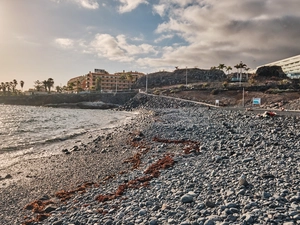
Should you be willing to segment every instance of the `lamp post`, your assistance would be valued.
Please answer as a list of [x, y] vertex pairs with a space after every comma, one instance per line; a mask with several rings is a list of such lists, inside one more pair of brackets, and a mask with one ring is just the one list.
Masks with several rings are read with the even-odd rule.
[[241, 87], [242, 73], [243, 67], [243, 63], [244, 62], [240, 61], [240, 83], [239, 81], [240, 85], [239, 86]]
[[148, 72], [146, 75], [146, 88], [145, 92], [147, 93], [148, 85]]
[[187, 87], [187, 65], [186, 67], [186, 89]]
[[116, 78], [116, 94], [118, 90], [117, 84], [118, 86], [117, 79], [117, 74], [115, 78]]

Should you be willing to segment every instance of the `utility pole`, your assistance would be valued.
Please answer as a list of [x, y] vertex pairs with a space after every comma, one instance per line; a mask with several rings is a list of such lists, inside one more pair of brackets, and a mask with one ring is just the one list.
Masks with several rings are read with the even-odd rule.
[[243, 89], [243, 98], [242, 103], [243, 107], [245, 107], [245, 103], [244, 92], [244, 87]]
[[186, 67], [186, 89], [187, 87], [187, 65]]
[[243, 63], [244, 62], [240, 61], [240, 66], [241, 64], [240, 69], [240, 88], [241, 86], [242, 75], [242, 71], [243, 67], [242, 69]]
[[147, 93], [148, 85], [148, 72], [146, 75], [146, 88], [145, 92]]

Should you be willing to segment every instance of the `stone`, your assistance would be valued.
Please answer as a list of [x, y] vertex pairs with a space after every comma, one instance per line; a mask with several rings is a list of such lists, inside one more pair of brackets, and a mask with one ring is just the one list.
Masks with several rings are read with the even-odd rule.
[[190, 194], [185, 194], [185, 195], [181, 197], [181, 202], [184, 203], [189, 203], [193, 202], [193, 196], [189, 195]]
[[249, 184], [246, 179], [246, 177], [244, 174], [240, 177], [239, 181], [239, 185], [242, 186], [248, 186]]
[[206, 200], [205, 205], [210, 208], [214, 208], [215, 207], [215, 203], [209, 200]]
[[139, 211], [139, 215], [142, 216], [143, 216], [147, 214], [147, 210], [146, 209], [142, 209]]
[[204, 223], [204, 225], [215, 225], [216, 224], [215, 221], [211, 220], [206, 220]]
[[44, 210], [45, 213], [49, 213], [57, 209], [57, 208], [51, 205], [48, 205]]

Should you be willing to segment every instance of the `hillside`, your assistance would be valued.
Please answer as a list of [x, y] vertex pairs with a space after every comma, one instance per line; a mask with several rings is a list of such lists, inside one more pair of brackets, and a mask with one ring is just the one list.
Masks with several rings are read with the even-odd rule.
[[145, 88], [147, 78], [148, 88], [162, 87], [165, 86], [182, 84], [186, 84], [186, 80], [188, 83], [203, 82], [219, 82], [223, 81], [227, 79], [227, 77], [223, 71], [219, 70], [206, 70], [195, 68], [189, 68], [185, 69], [177, 69], [172, 72], [167, 72], [165, 71], [152, 73], [145, 76], [139, 78], [133, 88]]

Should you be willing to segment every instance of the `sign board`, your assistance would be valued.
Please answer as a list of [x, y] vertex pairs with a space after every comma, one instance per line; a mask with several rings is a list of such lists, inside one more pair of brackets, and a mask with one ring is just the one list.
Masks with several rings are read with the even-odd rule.
[[215, 100], [215, 105], [218, 105], [219, 107], [219, 100]]
[[261, 103], [261, 98], [253, 98], [253, 105], [260, 105]]

